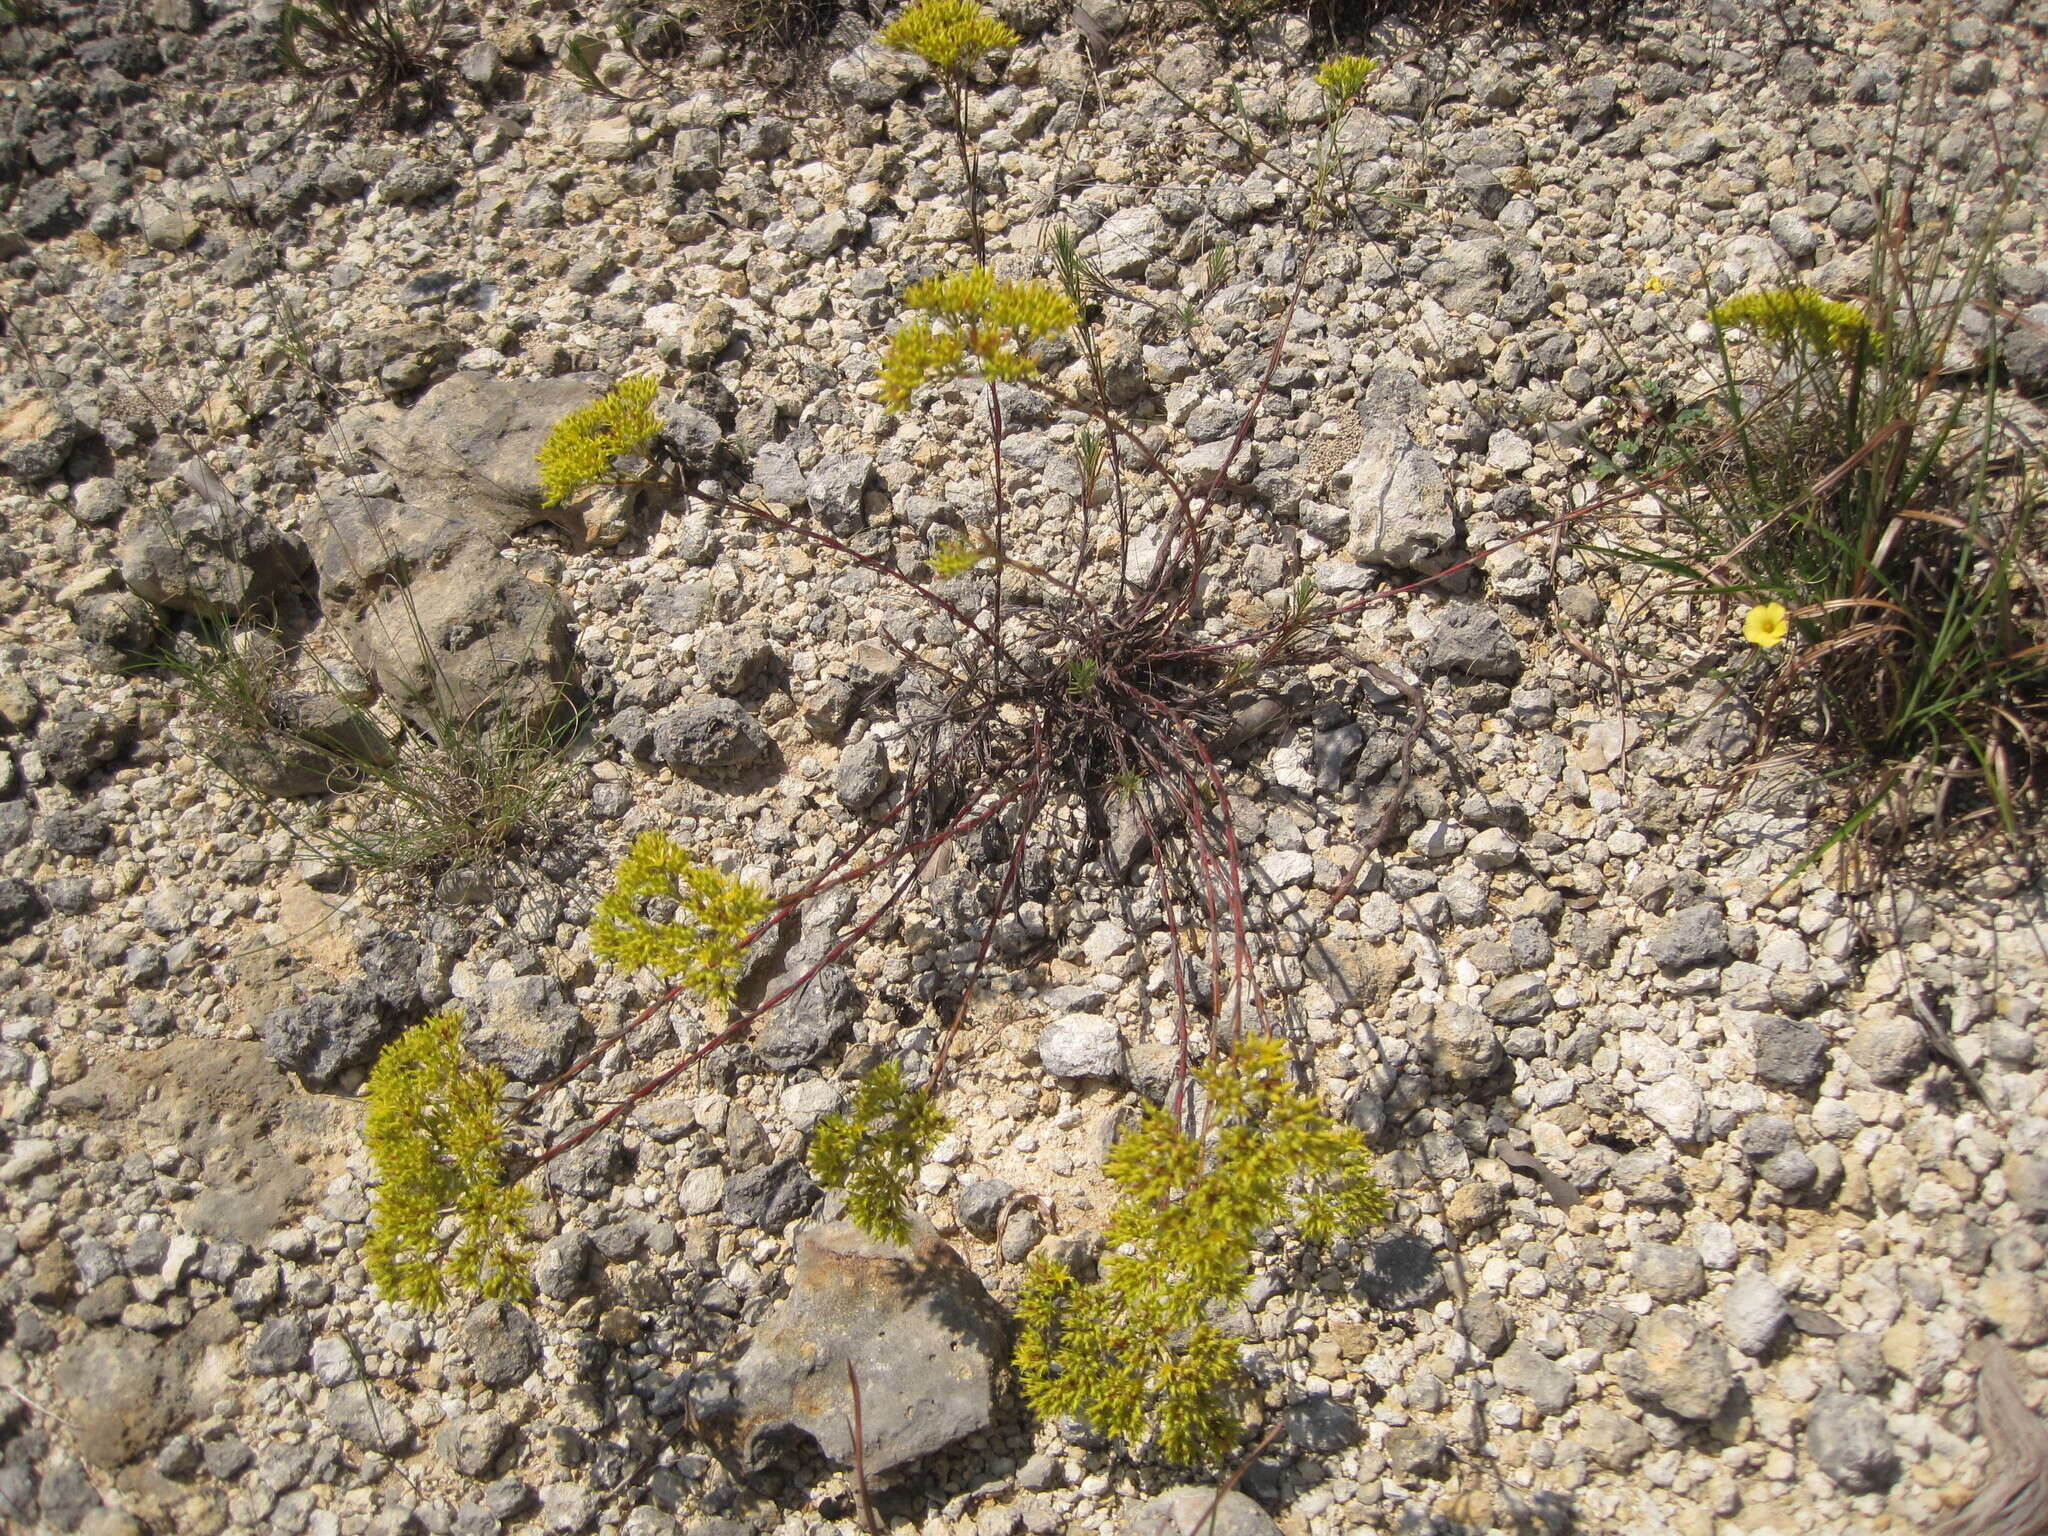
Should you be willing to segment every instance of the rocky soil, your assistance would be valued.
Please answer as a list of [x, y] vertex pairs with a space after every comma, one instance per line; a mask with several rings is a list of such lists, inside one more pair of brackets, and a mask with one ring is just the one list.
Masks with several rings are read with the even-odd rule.
[[[358, 1257], [369, 1209], [359, 1089], [380, 1045], [433, 1006], [461, 1004], [476, 1052], [530, 1086], [637, 1011], [652, 984], [595, 965], [583, 928], [619, 854], [649, 827], [785, 892], [825, 867], [892, 796], [911, 691], [898, 648], [941, 643], [929, 613], [830, 553], [686, 506], [616, 494], [545, 516], [531, 453], [551, 423], [627, 372], [655, 372], [687, 467], [907, 566], [989, 509], [985, 427], [967, 390], [896, 417], [877, 403], [875, 364], [905, 283], [964, 260], [965, 203], [950, 130], [921, 72], [844, 22], [809, 86], [772, 93], [711, 45], [597, 96], [560, 67], [569, 14], [509, 3], [455, 16], [447, 113], [404, 132], [278, 71], [276, 3], [134, 0], [0, 24], [0, 249], [7, 355], [0, 470], [0, 1525], [26, 1532], [803, 1534], [860, 1529], [838, 1364], [857, 1359], [881, 1521], [932, 1536], [1192, 1532], [1228, 1468], [1169, 1473], [1021, 1411], [1002, 1381], [1002, 1303], [1041, 1244], [1084, 1245], [1108, 1213], [1102, 1152], [1175, 1061], [1159, 911], [1127, 888], [1086, 882], [1026, 907], [962, 1042], [915, 1253], [880, 1257], [833, 1222], [801, 1162], [808, 1131], [878, 1059], [929, 1065], [974, 871], [949, 870], [764, 1028], [548, 1170], [533, 1303], [422, 1315], [378, 1298]], [[1869, 269], [1882, 150], [1908, 121], [1922, 213], [1992, 219], [2015, 421], [2041, 443], [2048, 289], [2039, 177], [2003, 187], [1993, 150], [2043, 135], [2048, 69], [2040, 11], [1998, 0], [1961, 5], [1639, 5], [1618, 35], [1389, 32], [1366, 45], [1388, 62], [1340, 138], [1352, 207], [1304, 261], [1300, 185], [1322, 117], [1306, 26], [1277, 21], [1230, 47], [1191, 27], [1144, 35], [1024, 2], [1006, 11], [1026, 36], [971, 101], [995, 266], [1039, 274], [1059, 222], [1103, 273], [1110, 379], [1172, 463], [1213, 470], [1236, 432], [1292, 294], [1299, 308], [1232, 491], [1219, 601], [1254, 622], [1306, 577], [1344, 597], [1482, 562], [1345, 619], [1345, 639], [1428, 702], [1398, 832], [1341, 891], [1398, 778], [1405, 696], [1348, 665], [1313, 668], [1228, 760], [1276, 997], [1320, 1092], [1374, 1139], [1398, 1214], [1368, 1241], [1260, 1273], [1234, 1328], [1274, 1441], [1219, 1510], [1218, 1531], [1860, 1532], [1927, 1528], [1987, 1475], [1973, 1389], [1986, 1339], [2004, 1344], [2031, 1401], [2048, 1375], [2048, 1064], [2042, 892], [2006, 869], [1859, 895], [1831, 860], [1788, 883], [1820, 803], [1798, 771], [1729, 774], [1747, 724], [1713, 689], [1616, 683], [1695, 668], [1734, 644], [1724, 613], [1644, 610], [1643, 586], [1539, 528], [1598, 493], [1587, 448], [1613, 421], [1620, 364], [1681, 379], [1700, 363], [1707, 304], [1763, 280], [1853, 295]], [[486, 703], [538, 720], [567, 687], [586, 710], [545, 838], [508, 860], [365, 878], [272, 819], [370, 814], [312, 763], [241, 750], [180, 678], [133, 657], [198, 619], [281, 625], [294, 729], [404, 736]], [[1076, 534], [1075, 423], [1007, 393], [1016, 539], [1047, 556]], [[547, 1114], [566, 1129], [702, 1037], [687, 1016], [641, 1028]], [[796, 975], [856, 918], [852, 903], [818, 902], [773, 967]], [[1249, 123], [1265, 158], [1247, 161], [1194, 110]]]

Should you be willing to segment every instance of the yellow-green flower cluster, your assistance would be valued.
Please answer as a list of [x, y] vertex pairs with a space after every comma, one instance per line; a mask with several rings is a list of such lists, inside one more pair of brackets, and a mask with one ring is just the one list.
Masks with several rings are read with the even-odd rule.
[[1000, 280], [984, 265], [926, 280], [912, 286], [905, 296], [907, 309], [932, 318], [916, 320], [901, 327], [892, 338], [881, 369], [881, 399], [892, 408], [902, 408], [921, 385], [974, 373], [996, 383], [1034, 376], [1038, 364], [1026, 349], [1033, 343], [1062, 334], [1078, 323], [1078, 310], [1070, 298], [1045, 282]]
[[936, 576], [943, 579], [954, 578], [965, 574], [979, 566], [991, 553], [985, 546], [969, 539], [960, 538], [946, 540], [940, 543], [930, 556], [930, 564]]
[[573, 412], [555, 424], [537, 454], [545, 506], [560, 505], [608, 475], [617, 456], [642, 450], [660, 430], [661, 424], [652, 407], [658, 385], [651, 376], [627, 378], [590, 405]]
[[1302, 1239], [1317, 1244], [1385, 1220], [1391, 1201], [1373, 1177], [1361, 1133], [1334, 1122], [1314, 1099], [1294, 1088], [1284, 1048], [1272, 1039], [1251, 1036], [1196, 1075], [1209, 1097], [1213, 1142], [1189, 1136], [1172, 1114], [1156, 1108], [1111, 1150], [1104, 1171], [1120, 1191], [1095, 1283], [1084, 1283], [1051, 1258], [1035, 1260], [1020, 1297], [1016, 1362], [1026, 1397], [1041, 1416], [1079, 1416], [1098, 1432], [1137, 1445], [1152, 1435], [1165, 1458], [1183, 1464], [1206, 1462], [1226, 1452], [1241, 1428], [1227, 1396], [1238, 1375], [1236, 1348], [1212, 1321], [1212, 1308], [1242, 1295], [1257, 1233], [1291, 1217]]
[[829, 1116], [817, 1128], [810, 1154], [811, 1167], [821, 1186], [846, 1190], [848, 1218], [872, 1237], [902, 1243], [910, 1237], [907, 1190], [949, 1123], [928, 1093], [907, 1086], [897, 1063], [887, 1061], [863, 1077], [848, 1113]]
[[[619, 866], [612, 890], [599, 902], [589, 929], [592, 951], [601, 959], [627, 969], [645, 966], [678, 981], [703, 1002], [721, 1010], [731, 1006], [748, 938], [772, 908], [771, 897], [759, 888], [698, 861], [665, 834], [651, 831], [642, 833]], [[675, 916], [656, 921], [643, 914], [642, 904], [652, 899], [672, 904]]]
[[363, 1257], [369, 1274], [384, 1296], [432, 1310], [444, 1304], [453, 1288], [522, 1301], [532, 1290], [512, 1229], [529, 1196], [505, 1178], [506, 1126], [501, 1107], [502, 1073], [468, 1062], [463, 1051], [459, 1012], [444, 1010], [408, 1031], [382, 1052], [368, 1082], [366, 1143], [379, 1178]]
[[1744, 329], [1788, 354], [1802, 347], [1816, 354], [1843, 356], [1853, 353], [1869, 332], [1868, 320], [1856, 306], [1831, 300], [1808, 288], [1797, 286], [1757, 291], [1727, 301], [1711, 310], [1708, 318], [1719, 330]]
[[1330, 59], [1315, 76], [1316, 83], [1322, 88], [1327, 102], [1334, 108], [1348, 104], [1360, 93], [1377, 66], [1377, 61], [1365, 56], [1348, 54]]
[[920, 0], [881, 33], [883, 45], [915, 53], [944, 75], [963, 76], [969, 72], [991, 51], [1015, 47], [1019, 41], [1018, 33], [971, 0]]

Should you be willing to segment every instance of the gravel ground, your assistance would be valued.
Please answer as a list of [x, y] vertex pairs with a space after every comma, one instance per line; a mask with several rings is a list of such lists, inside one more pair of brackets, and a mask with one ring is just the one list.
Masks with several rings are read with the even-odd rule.
[[[816, 1199], [792, 1160], [867, 1064], [928, 1061], [966, 877], [936, 876], [769, 1045], [712, 1059], [553, 1170], [533, 1307], [421, 1315], [378, 1299], [358, 1256], [369, 1211], [359, 1089], [378, 1042], [429, 1007], [459, 1001], [514, 1079], [538, 1082], [651, 994], [593, 961], [583, 929], [614, 861], [648, 827], [784, 891], [826, 867], [887, 794], [908, 708], [892, 646], [945, 647], [931, 614], [840, 559], [702, 512], [609, 499], [558, 529], [516, 487], [536, 430], [623, 373], [657, 373], [705, 472], [906, 565], [988, 509], [985, 424], [966, 389], [898, 418], [877, 403], [875, 367], [903, 285], [961, 260], [965, 199], [935, 91], [848, 25], [806, 91], [771, 95], [709, 48], [624, 102], [587, 93], [556, 63], [572, 25], [553, 7], [458, 14], [448, 114], [402, 133], [275, 71], [276, 5], [66, 4], [0, 30], [8, 399], [0, 420], [0, 1403], [0, 1524], [61, 1532], [789, 1533], [860, 1529], [845, 1473], [798, 1461], [753, 1475], [689, 1430], [692, 1409], [784, 1295]], [[1831, 860], [1787, 883], [1820, 804], [1797, 772], [1728, 773], [1744, 722], [1709, 689], [1617, 688], [1608, 658], [1673, 673], [1732, 650], [1724, 614], [1644, 611], [1641, 587], [1544, 533], [1341, 622], [1342, 639], [1426, 697], [1430, 723], [1396, 835], [1339, 891], [1397, 776], [1401, 695], [1346, 662], [1309, 669], [1313, 698], [1228, 762], [1277, 999], [1326, 1100], [1372, 1137], [1398, 1209], [1386, 1230], [1292, 1270], [1265, 1262], [1234, 1328], [1275, 1438], [1222, 1530], [1772, 1533], [1919, 1530], [1966, 1501], [1988, 1465], [1973, 1401], [1982, 1338], [2003, 1341], [2029, 1396], [2048, 1369], [2048, 1064], [2036, 1038], [2048, 953], [2039, 889], [2003, 867], [1859, 900]], [[1638, 8], [1619, 37], [1380, 38], [1385, 67], [1339, 137], [1354, 207], [1304, 258], [1300, 188], [1200, 123], [1240, 112], [1277, 166], [1305, 163], [1321, 123], [1305, 27], [1274, 23], [1229, 50], [1187, 31], [1090, 48], [1062, 12], [1016, 13], [1025, 40], [973, 102], [994, 265], [1034, 273], [1060, 221], [1105, 275], [1109, 369], [1169, 460], [1198, 471], [1234, 436], [1299, 277], [1299, 310], [1237, 475], [1218, 587], [1230, 616], [1256, 623], [1306, 575], [1339, 597], [1412, 581], [1553, 520], [1598, 493], [1585, 445], [1612, 413], [1618, 361], [1681, 378], [1700, 363], [1706, 305], [1761, 280], [1853, 294], [1870, 264], [1876, 161], [1900, 112], [1935, 124], [1916, 156], [1925, 208], [2002, 217], [1992, 257], [2014, 312], [2048, 301], [2037, 177], [1997, 212], [1993, 147], [2042, 133], [2048, 52], [2027, 8], [1817, 4], [1795, 15], [1686, 1]], [[417, 601], [468, 634], [462, 686], [522, 699], [573, 675], [589, 706], [569, 788], [518, 865], [361, 880], [291, 837], [215, 767], [220, 728], [178, 682], [118, 655], [191, 612], [275, 612], [299, 626], [298, 681], [323, 660], [396, 731], [412, 708], [379, 592], [394, 544], [422, 571]], [[1034, 1247], [1099, 1231], [1110, 1204], [1100, 1159], [1171, 1050], [1159, 915], [1123, 890], [1085, 884], [1032, 907], [1017, 961], [973, 1010], [947, 1101], [957, 1125], [917, 1180], [922, 1213], [1000, 1299]], [[963, 1536], [1183, 1529], [1156, 1496], [1183, 1479], [1001, 1402], [881, 1498], [891, 1529]], [[1075, 535], [1074, 423], [1009, 397], [1016, 542], [1047, 557]], [[548, 1112], [565, 1129], [701, 1037], [691, 1021], [645, 1026]], [[811, 912], [798, 952], [850, 921]]]

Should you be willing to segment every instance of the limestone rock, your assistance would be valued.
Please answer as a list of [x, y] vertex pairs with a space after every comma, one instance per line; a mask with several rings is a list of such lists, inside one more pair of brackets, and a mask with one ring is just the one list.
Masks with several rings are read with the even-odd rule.
[[544, 509], [536, 453], [552, 428], [566, 415], [596, 400], [609, 385], [604, 375], [585, 373], [546, 379], [505, 379], [478, 372], [457, 372], [429, 390], [407, 409], [384, 403], [360, 408], [343, 417], [343, 430], [400, 483], [402, 499], [414, 506], [470, 522], [495, 539], [556, 515]]
[[998, 1396], [1007, 1346], [1002, 1313], [960, 1256], [925, 1227], [907, 1247], [872, 1240], [847, 1223], [833, 1223], [798, 1238], [791, 1292], [766, 1316], [736, 1371], [733, 1402], [742, 1456], [753, 1466], [766, 1462], [778, 1437], [807, 1434], [831, 1460], [845, 1467], [854, 1461], [848, 1364], [859, 1380], [863, 1406], [864, 1456], [868, 1476], [877, 1478], [988, 1426]]
[[397, 708], [431, 734], [455, 720], [477, 730], [537, 731], [557, 711], [572, 663], [568, 607], [557, 591], [499, 557], [493, 543], [460, 518], [383, 499], [329, 498], [313, 546], [327, 616], [360, 664]]
[[259, 514], [195, 497], [183, 500], [168, 510], [146, 506], [131, 512], [123, 525], [120, 555], [122, 579], [132, 593], [158, 606], [209, 616], [239, 617], [285, 593], [306, 575], [312, 562], [302, 540], [280, 531]]
[[1627, 1393], [1636, 1400], [1678, 1418], [1699, 1421], [1712, 1420], [1725, 1403], [1736, 1382], [1723, 1346], [1690, 1314], [1674, 1306], [1651, 1314], [1635, 1329], [1634, 1348], [1620, 1357], [1615, 1369]]

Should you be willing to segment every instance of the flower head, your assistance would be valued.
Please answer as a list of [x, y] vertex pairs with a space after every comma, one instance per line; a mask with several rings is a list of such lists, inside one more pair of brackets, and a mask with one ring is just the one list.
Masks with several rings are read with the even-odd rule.
[[1316, 83], [1321, 87], [1331, 107], [1346, 105], [1361, 92], [1370, 76], [1377, 69], [1377, 61], [1361, 55], [1347, 54], [1329, 60], [1315, 76]]
[[992, 50], [1014, 47], [1020, 41], [1017, 33], [972, 0], [920, 0], [880, 34], [883, 45], [915, 53], [941, 73], [956, 76], [967, 74]]
[[1774, 601], [1755, 605], [1747, 610], [1743, 623], [1744, 639], [1761, 648], [1770, 649], [1782, 643], [1789, 634], [1788, 612], [1783, 604]]
[[1853, 305], [1828, 299], [1806, 287], [1788, 287], [1756, 291], [1724, 302], [1710, 311], [1708, 319], [1719, 329], [1745, 329], [1787, 354], [1802, 347], [1817, 354], [1849, 355], [1869, 333], [1869, 324], [1862, 311]]
[[662, 425], [653, 408], [657, 387], [654, 378], [640, 376], [625, 379], [593, 403], [567, 415], [557, 422], [536, 454], [543, 492], [543, 506], [551, 507], [569, 500], [609, 474], [616, 457], [641, 450], [658, 434]]
[[905, 295], [906, 307], [927, 319], [912, 320], [893, 335], [881, 369], [881, 398], [887, 406], [902, 407], [920, 385], [974, 373], [994, 383], [1035, 376], [1038, 364], [1025, 348], [1060, 334], [1078, 324], [1079, 312], [1072, 300], [1045, 282], [1001, 280], [985, 265], [962, 272], [942, 275], [914, 284]]

